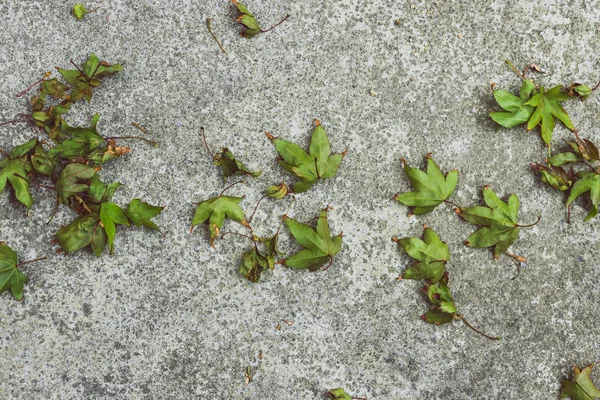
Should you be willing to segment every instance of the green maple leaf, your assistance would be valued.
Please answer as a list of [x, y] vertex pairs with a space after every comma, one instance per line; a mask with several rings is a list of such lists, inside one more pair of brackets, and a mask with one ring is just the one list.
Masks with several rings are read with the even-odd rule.
[[405, 279], [430, 279], [432, 283], [438, 282], [444, 274], [446, 263], [450, 257], [448, 247], [431, 228], [425, 228], [423, 236], [424, 240], [412, 237], [400, 239], [394, 238], [393, 240], [399, 244], [409, 256], [418, 261], [406, 270], [402, 276]]
[[91, 245], [93, 252], [98, 256], [102, 253], [108, 241], [106, 233], [101, 224], [100, 215], [96, 213], [92, 213], [78, 217], [70, 224], [58, 230], [55, 236], [63, 252], [67, 254], [77, 251]]
[[327, 208], [320, 212], [317, 219], [316, 230], [306, 224], [301, 223], [290, 218], [286, 218], [285, 222], [293, 237], [304, 249], [284, 260], [284, 264], [290, 268], [303, 269], [307, 268], [311, 271], [315, 271], [327, 264], [331, 264], [333, 257], [341, 250], [342, 244], [342, 233], [332, 238], [330, 234], [327, 216]]
[[396, 195], [395, 198], [398, 202], [414, 208], [413, 213], [419, 215], [428, 213], [451, 196], [456, 187], [458, 179], [458, 172], [452, 169], [445, 177], [429, 153], [427, 159], [428, 164], [426, 173], [416, 168], [409, 167], [403, 159], [405, 173], [411, 182], [416, 191]]
[[24, 285], [28, 279], [26, 275], [19, 270], [17, 266], [18, 262], [17, 253], [3, 242], [0, 242], [0, 293], [1, 293], [10, 289], [13, 295], [17, 300], [21, 301], [23, 298]]
[[55, 170], [57, 164], [57, 160], [49, 155], [48, 153], [38, 141], [33, 153], [30, 158], [33, 169], [42, 174], [51, 177]]
[[70, 87], [62, 83], [56, 78], [53, 78], [48, 80], [44, 79], [41, 83], [40, 88], [40, 92], [29, 101], [32, 107], [32, 111], [42, 111], [45, 105], [48, 95], [55, 99], [67, 99], [67, 92]]
[[147, 203], [143, 202], [139, 199], [133, 199], [130, 203], [128, 207], [124, 212], [134, 225], [138, 227], [143, 225], [147, 228], [160, 231], [160, 229], [151, 219], [161, 213], [165, 207], [153, 206]]
[[497, 123], [505, 127], [510, 128], [529, 121], [535, 109], [530, 105], [525, 104], [531, 99], [532, 94], [536, 93], [536, 85], [532, 80], [525, 79], [521, 88], [519, 97], [516, 96], [504, 90], [494, 89], [494, 96], [496, 101], [506, 112], [494, 112], [490, 113], [490, 117]]
[[594, 217], [598, 214], [598, 208], [600, 201], [600, 174], [592, 172], [580, 174], [579, 178], [572, 186], [567, 202], [567, 208], [576, 198], [589, 191], [592, 208], [587, 215], [585, 219], [586, 221]]
[[494, 255], [496, 259], [510, 247], [518, 238], [519, 230], [522, 226], [518, 224], [518, 219], [519, 201], [517, 196], [513, 194], [509, 198], [507, 203], [499, 199], [489, 186], [485, 186], [483, 190], [484, 201], [488, 207], [478, 206], [455, 210], [465, 220], [484, 227], [469, 236], [465, 242], [467, 246], [475, 248], [483, 248], [495, 246]]
[[74, 102], [84, 98], [89, 102], [91, 101], [93, 88], [100, 86], [102, 79], [108, 76], [113, 75], [122, 70], [122, 66], [118, 64], [111, 65], [105, 61], [100, 61], [96, 55], [91, 54], [87, 61], [85, 61], [82, 67], [75, 70], [67, 70], [56, 67], [64, 79], [74, 88], [70, 95], [70, 100]]
[[111, 254], [114, 253], [114, 239], [116, 232], [116, 228], [115, 224], [125, 225], [129, 226], [129, 221], [124, 211], [116, 204], [109, 202], [100, 203], [101, 205], [99, 214], [101, 223], [106, 235]]
[[225, 218], [229, 218], [248, 227], [243, 211], [238, 204], [244, 198], [240, 197], [224, 196], [220, 196], [211, 198], [198, 203], [192, 222], [192, 228], [197, 225], [203, 223], [208, 223], [211, 236], [211, 246], [214, 246], [214, 242], [222, 227]]
[[578, 97], [583, 101], [587, 100], [591, 95], [595, 89], [593, 89], [588, 86], [584, 84], [577, 83], [573, 83], [569, 88], [569, 93], [567, 93], [571, 96], [576, 96]]
[[8, 157], [0, 161], [0, 191], [1, 193], [4, 189], [8, 181], [13, 188], [17, 200], [30, 209], [33, 203], [33, 200], [29, 191], [29, 183], [27, 176], [32, 169], [32, 165], [27, 156], [33, 150], [37, 143], [37, 138], [26, 143], [15, 147], [11, 151]]
[[213, 164], [222, 167], [223, 175], [223, 180], [227, 181], [228, 178], [232, 176], [249, 175], [255, 177], [261, 176], [262, 172], [260, 171], [251, 171], [247, 168], [245, 164], [235, 158], [232, 152], [227, 148], [223, 148], [221, 152], [215, 154]]
[[90, 128], [78, 127], [71, 127], [66, 122], [62, 121], [62, 132], [67, 133], [71, 138], [62, 141], [48, 152], [49, 156], [53, 158], [60, 157], [68, 160], [72, 160], [79, 157], [86, 157], [104, 143], [104, 138], [97, 133], [97, 124], [99, 120], [99, 115], [96, 113], [92, 120], [92, 124]]
[[114, 182], [109, 184], [106, 184], [101, 181], [99, 176], [97, 174], [93, 175], [89, 181], [89, 187], [87, 190], [87, 194], [92, 197], [92, 201], [99, 204], [110, 200], [118, 188], [122, 186], [122, 184], [118, 182]]
[[562, 86], [556, 86], [546, 91], [544, 87], [540, 87], [538, 95], [537, 93], [528, 101], [524, 105], [536, 107], [528, 122], [527, 129], [531, 130], [540, 124], [541, 130], [541, 135], [545, 143], [549, 146], [552, 138], [553, 131], [555, 124], [554, 118], [559, 119], [569, 130], [576, 131], [568, 115], [560, 103], [568, 99], [570, 95], [562, 90]]
[[85, 192], [89, 189], [90, 185], [89, 181], [96, 173], [95, 169], [84, 164], [78, 163], [72, 163], [66, 165], [62, 171], [55, 185], [60, 201], [64, 204], [69, 205], [69, 199], [73, 196], [77, 195], [78, 193]]
[[572, 400], [592, 400], [600, 397], [600, 391], [593, 382], [590, 377], [590, 376], [594, 363], [580, 370], [578, 367], [574, 366], [574, 379], [562, 381], [561, 388], [560, 399], [569, 398]]
[[309, 150], [310, 154], [296, 144], [277, 138], [267, 133], [267, 137], [271, 140], [275, 147], [281, 158], [278, 164], [301, 180], [292, 187], [294, 192], [298, 193], [307, 191], [320, 179], [325, 179], [333, 177], [337, 171], [346, 152], [334, 154], [331, 154], [329, 142], [325, 131], [317, 119], [315, 129], [312, 136]]
[[[540, 173], [541, 179], [543, 183], [555, 189], [562, 191], [566, 191], [571, 187], [573, 179], [570, 179], [568, 174], [564, 170], [564, 169], [558, 166], [555, 166], [549, 161], [550, 166], [548, 167], [538, 164], [532, 164], [532, 166], [536, 171]], [[573, 154], [571, 153], [565, 153], [568, 154]]]
[[420, 317], [425, 321], [436, 325], [440, 325], [451, 322], [456, 318], [461, 318], [457, 314], [457, 312], [454, 301], [448, 286], [448, 274], [446, 271], [437, 283], [438, 284], [426, 284], [423, 289], [423, 290], [427, 295], [429, 301], [432, 305], [432, 308]]
[[73, 6], [73, 13], [76, 17], [79, 21], [80, 20], [86, 15], [88, 11], [87, 10], [83, 4], [77, 4]]
[[42, 129], [54, 140], [59, 139], [62, 135], [60, 129], [63, 122], [62, 116], [70, 111], [71, 105], [70, 101], [66, 100], [45, 110], [35, 111], [32, 112], [31, 117], [36, 125], [37, 126]]
[[331, 400], [353, 400], [353, 397], [346, 393], [344, 389], [340, 388], [335, 388], [337, 389], [332, 389], [327, 392], [327, 394]]

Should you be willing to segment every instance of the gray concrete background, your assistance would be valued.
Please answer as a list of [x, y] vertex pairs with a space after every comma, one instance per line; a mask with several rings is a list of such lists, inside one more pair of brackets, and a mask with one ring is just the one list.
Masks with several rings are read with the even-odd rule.
[[[322, 399], [325, 390], [340, 386], [369, 399], [554, 399], [572, 366], [600, 361], [598, 218], [585, 224], [583, 202], [574, 205], [571, 225], [566, 224], [563, 196], [539, 184], [527, 163], [545, 160], [545, 151], [539, 136], [520, 128], [499, 130], [486, 114], [495, 107], [489, 84], [516, 91], [521, 81], [503, 62], [509, 57], [518, 67], [534, 61], [553, 74], [535, 78], [546, 87], [576, 81], [591, 84], [600, 79], [597, 26], [600, 21], [600, 1], [316, 1], [291, 2], [254, 0], [247, 3], [262, 25], [268, 27], [289, 12], [290, 19], [274, 31], [251, 40], [240, 38], [227, 1], [94, 1], [86, 5], [101, 8], [80, 22], [70, 15], [71, 1], [0, 1], [0, 121], [27, 110], [27, 96], [16, 100], [15, 95], [55, 66], [68, 67], [71, 58], [80, 63], [92, 52], [111, 62], [123, 63], [124, 71], [98, 88], [90, 105], [79, 102], [69, 114], [70, 122], [86, 124], [95, 112], [101, 113], [100, 133], [111, 136], [139, 134], [130, 121], [140, 122], [162, 146], [158, 150], [141, 142], [129, 142], [135, 152], [106, 166], [101, 175], [105, 181], [118, 180], [125, 185], [114, 198], [121, 205], [136, 197], [167, 207], [157, 221], [167, 236], [139, 229], [122, 229], [116, 234], [115, 254], [96, 257], [85, 251], [66, 257], [54, 255], [53, 232], [74, 218], [65, 207], [48, 226], [53, 197], [34, 187], [35, 204], [29, 215], [4, 192], [0, 196], [0, 236], [25, 260], [48, 254], [48, 260], [23, 268], [30, 277], [24, 302], [18, 303], [6, 293], [0, 296], [0, 398], [7, 399]], [[224, 186], [199, 137], [203, 125], [213, 150], [225, 144], [252, 168], [264, 170], [263, 176], [229, 192], [247, 196], [242, 205], [249, 214], [265, 187], [288, 177], [275, 163], [276, 154], [264, 131], [307, 145], [315, 117], [322, 121], [335, 151], [349, 150], [337, 175], [298, 197], [291, 216], [306, 221], [329, 204], [332, 231], [344, 231], [344, 248], [327, 272], [310, 274], [278, 267], [255, 285], [239, 277], [236, 266], [248, 243], [229, 237], [210, 249], [206, 227], [188, 235], [195, 202], [218, 194]], [[411, 188], [401, 169], [400, 156], [419, 166], [430, 151], [443, 170], [458, 168], [461, 179], [453, 200], [464, 205], [480, 204], [482, 185], [489, 184], [503, 198], [515, 192], [521, 200], [521, 220], [527, 223], [542, 215], [540, 225], [522, 232], [512, 250], [529, 258], [529, 264], [515, 281], [511, 259], [493, 260], [490, 251], [464, 248], [462, 241], [477, 228], [454, 217], [450, 207], [442, 206], [427, 216], [407, 218], [407, 209], [391, 199], [395, 193]], [[393, 236], [419, 236], [425, 222], [449, 244], [451, 286], [458, 308], [474, 325], [503, 339], [492, 343], [458, 322], [439, 328], [418, 319], [428, 306], [419, 291], [422, 282], [394, 280], [412, 261], [389, 240]], [[583, 136], [600, 141], [600, 100], [596, 94], [587, 102], [569, 101], [565, 106]], [[288, 204], [266, 200], [254, 223], [259, 233], [271, 233]], [[33, 136], [26, 127], [0, 127], [0, 144], [5, 150]], [[223, 55], [205, 28], [207, 16], [228, 53]], [[572, 134], [557, 123], [554, 142], [557, 147]], [[244, 367], [251, 365], [255, 381], [245, 386]], [[285, 234], [281, 246], [289, 253], [295, 250]], [[275, 330], [281, 319], [295, 322]], [[237, 224], [227, 223], [224, 229], [238, 229]]]

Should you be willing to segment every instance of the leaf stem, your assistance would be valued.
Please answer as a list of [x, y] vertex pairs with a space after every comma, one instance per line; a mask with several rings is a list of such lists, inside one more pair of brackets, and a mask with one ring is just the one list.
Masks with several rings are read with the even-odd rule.
[[113, 136], [111, 137], [104, 137], [105, 140], [125, 139], [135, 139], [144, 141], [151, 144], [156, 147], [160, 146], [159, 145], [159, 143], [142, 137], [134, 136]]
[[567, 207], [567, 224], [570, 224], [570, 218], [571, 214], [570, 203]]
[[39, 184], [35, 182], [32, 182], [28, 179], [27, 178], [15, 173], [14, 175], [21, 179], [25, 180], [26, 182], [30, 184], [38, 187], [43, 188], [54, 190], [56, 190], [57, 189], [53, 186], [50, 186]]
[[241, 183], [245, 182], [242, 180], [240, 181], [238, 181], [228, 186], [224, 189], [223, 190], [218, 197], [222, 197], [225, 191], [226, 191], [232, 187], [240, 183]]
[[253, 212], [248, 220], [248, 223], [251, 223], [255, 214], [256, 213], [259, 206], [261, 202], [264, 198], [269, 197], [266, 194], [262, 196], [258, 201]]
[[35, 82], [23, 91], [16, 95], [17, 98], [21, 97], [38, 84], [44, 81], [44, 79], [50, 76], [51, 74], [51, 72], [49, 71], [47, 72], [46, 72], [42, 78]]
[[583, 160], [582, 162], [591, 169], [592, 172], [596, 172], [596, 170], [592, 165], [587, 162], [588, 161]]
[[246, 238], [252, 241], [256, 247], [256, 241], [251, 237], [247, 235], [241, 233], [229, 231], [226, 232], [222, 233], [221, 238], [222, 240], [228, 234], [241, 236]]
[[459, 317], [465, 324], [466, 325], [476, 332], [487, 338], [491, 340], [500, 340], [500, 337], [496, 337], [490, 336], [479, 330], [473, 326], [461, 315]]
[[505, 61], [510, 67], [520, 78], [525, 79], [524, 75], [513, 65], [511, 61], [507, 59]]
[[539, 223], [541, 219], [541, 215], [538, 215], [537, 220], [536, 222], [528, 225], [521, 225], [517, 224], [516, 227], [523, 228], [533, 227]]
[[4, 150], [5, 149], [0, 148], [0, 154], [1, 152], [4, 156], [5, 155], [6, 158], [10, 159], [10, 154]]
[[46, 256], [32, 260], [24, 262], [22, 262], [16, 265], [17, 268], [27, 264], [33, 263], [39, 261], [46, 259], [47, 259], [47, 256]]
[[16, 119], [18, 120], [13, 120], [5, 122], [0, 123], [0, 127], [1, 126], [14, 123], [24, 122], [28, 122], [31, 120], [27, 119]]
[[215, 160], [217, 159], [215, 155], [210, 149], [208, 145], [206, 140], [205, 131], [204, 127], [201, 127], [202, 135], [204, 143], [206, 148], [209, 153], [213, 158]]
[[449, 204], [459, 209], [459, 210], [462, 209], [460, 206], [453, 202], [449, 200], [443, 200], [444, 202]]
[[265, 30], [262, 30], [259, 32], [264, 33], [270, 31], [284, 22], [291, 16], [288, 14], [280, 21], [276, 24]]
[[594, 88], [593, 88], [590, 90], [594, 91], [600, 87], [600, 81], [599, 81]]
[[329, 269], [332, 264], [333, 260], [333, 258], [330, 254], [328, 257], [329, 257], [329, 262], [325, 267], [321, 269], [321, 272], [323, 272]]
[[210, 18], [207, 18], [206, 21], [206, 25], [209, 32], [215, 41], [223, 52], [224, 53], [226, 53], [225, 49], [223, 47], [219, 41], [216, 36], [213, 32], [210, 25]]

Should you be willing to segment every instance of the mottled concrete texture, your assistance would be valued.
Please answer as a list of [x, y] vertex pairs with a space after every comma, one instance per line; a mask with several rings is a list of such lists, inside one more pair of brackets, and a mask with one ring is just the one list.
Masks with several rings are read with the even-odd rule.
[[[8, 120], [27, 109], [27, 99], [14, 96], [55, 66], [68, 67], [71, 58], [80, 63], [92, 52], [111, 62], [122, 62], [125, 70], [96, 91], [91, 104], [78, 103], [68, 117], [75, 124], [85, 124], [96, 111], [101, 114], [100, 132], [109, 136], [138, 134], [131, 122], [140, 122], [161, 145], [159, 149], [133, 141], [134, 153], [106, 166], [101, 177], [126, 184], [114, 198], [121, 205], [136, 197], [167, 207], [157, 221], [166, 235], [128, 227], [117, 232], [114, 255], [95, 256], [85, 251], [66, 257], [54, 255], [53, 233], [74, 218], [66, 207], [47, 225], [55, 202], [43, 189], [33, 188], [36, 203], [28, 216], [7, 190], [0, 194], [0, 235], [24, 260], [48, 254], [48, 260], [23, 268], [30, 278], [22, 304], [7, 294], [0, 295], [0, 399], [322, 399], [327, 389], [341, 386], [368, 399], [554, 399], [572, 366], [600, 362], [599, 219], [584, 223], [584, 202], [575, 203], [571, 225], [566, 224], [563, 197], [540, 184], [527, 163], [545, 160], [545, 150], [537, 134], [497, 128], [486, 114], [495, 107], [489, 84], [515, 91], [521, 80], [503, 63], [507, 57], [520, 66], [534, 61], [553, 74], [535, 78], [546, 86], [576, 81], [591, 84], [600, 79], [600, 1], [319, 1], [248, 1], [248, 5], [265, 27], [289, 13], [290, 19], [274, 31], [251, 40], [240, 38], [229, 1], [101, 0], [86, 3], [100, 9], [78, 22], [69, 13], [73, 2], [0, 0], [0, 121]], [[242, 204], [249, 213], [266, 186], [290, 177], [275, 164], [276, 154], [264, 131], [307, 145], [315, 117], [327, 128], [334, 151], [349, 150], [336, 177], [299, 196], [290, 216], [307, 221], [329, 204], [332, 231], [344, 231], [344, 248], [328, 271], [310, 274], [278, 267], [255, 285], [237, 274], [237, 263], [249, 243], [242, 238], [227, 238], [210, 248], [205, 227], [189, 234], [194, 202], [216, 195], [224, 186], [199, 137], [203, 125], [213, 150], [225, 144], [251, 168], [262, 169], [264, 175], [230, 191], [246, 197]], [[482, 186], [489, 183], [501, 197], [519, 194], [524, 224], [542, 214], [540, 225], [524, 231], [512, 250], [529, 258], [529, 264], [514, 281], [515, 267], [510, 259], [493, 260], [490, 251], [464, 248], [463, 240], [476, 228], [458, 219], [447, 205], [423, 217], [407, 217], [407, 208], [392, 200], [394, 193], [410, 189], [399, 158], [419, 166], [430, 151], [443, 169], [458, 168], [461, 178], [453, 200], [466, 206], [480, 203]], [[450, 247], [451, 286], [459, 309], [476, 326], [503, 339], [497, 342], [486, 340], [458, 322], [439, 328], [418, 319], [427, 307], [418, 282], [395, 280], [412, 261], [389, 240], [393, 236], [420, 236], [423, 223], [435, 229]], [[587, 137], [600, 141], [600, 99], [596, 94], [587, 102], [569, 101], [566, 106], [577, 128]], [[286, 202], [265, 201], [254, 224], [259, 234], [269, 234], [287, 208]], [[6, 149], [33, 136], [25, 126], [4, 126], [0, 128], [0, 145]], [[223, 55], [205, 28], [207, 16], [228, 53]], [[557, 149], [572, 134], [558, 123], [555, 132]], [[244, 369], [250, 365], [255, 381], [245, 386]], [[284, 251], [295, 251], [286, 233], [281, 242]], [[275, 330], [282, 319], [295, 322]], [[228, 222], [224, 229], [244, 229]]]

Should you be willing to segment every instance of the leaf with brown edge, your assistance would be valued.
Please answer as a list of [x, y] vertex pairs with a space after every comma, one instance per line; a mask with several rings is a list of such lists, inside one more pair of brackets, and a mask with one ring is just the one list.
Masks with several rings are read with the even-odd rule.
[[231, 151], [227, 148], [223, 148], [221, 152], [215, 154], [213, 164], [221, 167], [223, 172], [223, 180], [226, 181], [229, 177], [234, 176], [241, 176], [245, 175], [255, 177], [259, 177], [262, 173], [262, 171], [250, 171], [243, 162], [236, 159]]
[[208, 223], [211, 237], [210, 245], [214, 247], [214, 242], [220, 231], [223, 225], [225, 218], [229, 218], [246, 226], [248, 225], [243, 211], [238, 204], [244, 198], [240, 197], [224, 196], [220, 196], [211, 198], [198, 203], [192, 222], [192, 228], [197, 225], [203, 223]]
[[600, 398], [600, 390], [593, 382], [590, 377], [592, 368], [593, 368], [594, 364], [592, 364], [580, 370], [576, 365], [574, 368], [574, 375], [572, 379], [562, 381], [561, 388], [560, 399], [570, 398], [572, 400], [592, 400]]

